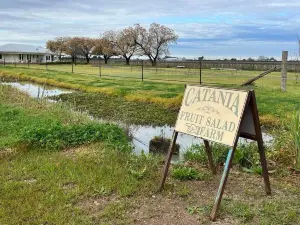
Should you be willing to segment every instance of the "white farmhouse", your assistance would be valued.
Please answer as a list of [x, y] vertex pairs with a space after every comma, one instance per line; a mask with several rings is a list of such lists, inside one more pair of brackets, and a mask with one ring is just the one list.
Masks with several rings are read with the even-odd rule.
[[54, 54], [52, 52], [45, 48], [28, 45], [18, 44], [7, 44], [0, 46], [0, 63], [35, 63], [52, 62]]

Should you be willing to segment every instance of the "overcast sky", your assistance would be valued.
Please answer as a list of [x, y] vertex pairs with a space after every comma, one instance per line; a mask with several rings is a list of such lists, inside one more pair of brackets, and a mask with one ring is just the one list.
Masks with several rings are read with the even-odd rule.
[[41, 0], [2, 0], [0, 6], [0, 44], [13, 43], [31, 44], [44, 46], [47, 40], [60, 36], [85, 36], [96, 37], [105, 31], [111, 29], [121, 29], [139, 23], [146, 27], [153, 22], [159, 23], [174, 29], [180, 37], [177, 44], [170, 47], [173, 56], [197, 57], [202, 55], [206, 58], [216, 58], [233, 57], [240, 58], [249, 57], [268, 56], [280, 57], [282, 50], [288, 50], [292, 56], [297, 52], [297, 31], [300, 36], [300, 0], [283, 1], [237, 0], [154, 0], [149, 1], [133, 0]]

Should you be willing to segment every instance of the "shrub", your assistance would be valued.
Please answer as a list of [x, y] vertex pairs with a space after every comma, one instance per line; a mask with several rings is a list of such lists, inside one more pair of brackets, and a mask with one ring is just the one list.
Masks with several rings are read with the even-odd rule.
[[[259, 155], [256, 143], [252, 142], [248, 144], [242, 144], [238, 146], [235, 152], [234, 157], [232, 164], [234, 165], [238, 165], [245, 168], [252, 169], [256, 171], [257, 167], [259, 164]], [[207, 162], [207, 156], [204, 145], [193, 145], [188, 149], [184, 155], [185, 160], [200, 163], [206, 166]], [[226, 146], [218, 143], [214, 143], [210, 146], [212, 147], [214, 161], [216, 165], [222, 165], [225, 163], [229, 149], [230, 148]]]
[[205, 174], [201, 174], [195, 169], [191, 167], [178, 166], [178, 167], [173, 168], [172, 171], [171, 176], [176, 179], [183, 180], [203, 180], [206, 176]]
[[59, 65], [68, 64], [72, 64], [72, 62], [43, 62], [38, 64], [43, 65], [47, 65], [45, 64], [50, 65]]
[[21, 142], [29, 146], [38, 148], [47, 149], [52, 149], [57, 150], [80, 145], [89, 143], [97, 141], [105, 141], [114, 146], [120, 147], [120, 145], [125, 146], [128, 140], [123, 131], [123, 130], [115, 125], [107, 124], [79, 124], [64, 126], [59, 123], [52, 123], [46, 127], [41, 125], [37, 126], [26, 127], [23, 131], [21, 137]]
[[[44, 63], [40, 63], [40, 65], [47, 65], [45, 64], [50, 65], [63, 65], [67, 64], [71, 65], [73, 63], [71, 62], [42, 62]], [[76, 62], [76, 64], [74, 62], [74, 65], [87, 65], [89, 63], [83, 62]]]
[[[207, 156], [204, 145], [192, 145], [186, 152], [184, 155], [185, 159], [186, 160], [201, 163], [206, 165], [207, 161]], [[212, 147], [213, 151], [213, 157], [216, 165], [223, 164], [226, 160], [227, 154], [229, 149], [230, 148], [226, 146], [221, 144], [215, 143], [213, 143], [211, 147]]]

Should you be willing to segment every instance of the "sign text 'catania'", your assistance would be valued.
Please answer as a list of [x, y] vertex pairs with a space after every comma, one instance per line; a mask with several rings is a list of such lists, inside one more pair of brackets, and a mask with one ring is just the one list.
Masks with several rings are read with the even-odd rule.
[[245, 107], [245, 104], [247, 100], [248, 92], [242, 91], [224, 89], [201, 86], [187, 86], [184, 95], [181, 108], [179, 112], [175, 129], [177, 131], [195, 136], [205, 139], [225, 144], [231, 146], [233, 146], [242, 115]]

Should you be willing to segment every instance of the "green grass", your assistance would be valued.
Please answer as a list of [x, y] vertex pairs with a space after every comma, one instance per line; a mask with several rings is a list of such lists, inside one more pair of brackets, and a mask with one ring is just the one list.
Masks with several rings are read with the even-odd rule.
[[[0, 77], [4, 80], [23, 80], [37, 82], [65, 88], [69, 88], [86, 92], [99, 93], [103, 93], [112, 96], [119, 96], [127, 100], [122, 102], [124, 108], [130, 102], [134, 102], [159, 105], [166, 109], [179, 110], [184, 89], [184, 83], [169, 82], [157, 82], [132, 80], [126, 78], [116, 79], [107, 77], [101, 78], [96, 74], [81, 74], [79, 73], [73, 74], [69, 72], [61, 72], [55, 71], [70, 65], [53, 65], [53, 70], [48, 71], [42, 70], [7, 67], [0, 68]], [[259, 111], [262, 123], [269, 126], [277, 126], [281, 125], [283, 121], [291, 116], [294, 110], [300, 110], [300, 104], [298, 104], [300, 93], [300, 84], [295, 82], [293, 72], [289, 76], [287, 92], [280, 92], [280, 72], [275, 72], [257, 81], [255, 89], [256, 93]], [[237, 87], [242, 81], [259, 73], [254, 71], [239, 71], [240, 74], [223, 74], [225, 71], [220, 71], [208, 70], [207, 81], [233, 87]], [[91, 96], [76, 94], [82, 104], [82, 98], [86, 98], [86, 104], [76, 105], [81, 108], [90, 108], [95, 112], [93, 104], [90, 102], [97, 101], [100, 107], [105, 107], [100, 104], [104, 97], [100, 95], [98, 100], [96, 94]], [[88, 70], [89, 65], [79, 65], [83, 73]], [[174, 124], [174, 116], [172, 121], [168, 120], [169, 124]], [[181, 69], [180, 74], [185, 73]], [[158, 76], [164, 77], [162, 73]], [[185, 83], [189, 83], [188, 78]], [[119, 116], [123, 113], [119, 111], [119, 115]], [[167, 71], [173, 69], [165, 69]], [[120, 73], [123, 74], [122, 69]]]
[[[1, 197], [1, 205], [6, 207], [0, 207], [0, 224], [42, 224], [48, 221], [54, 224], [87, 224], [91, 223], [91, 218], [87, 218], [86, 214], [76, 205], [84, 198], [116, 195], [121, 196], [130, 196], [137, 192], [149, 192], [149, 190], [154, 189], [157, 172], [157, 159], [149, 157], [135, 157], [127, 153], [121, 153], [118, 151], [101, 144], [94, 144], [94, 145], [80, 148], [77, 154], [73, 152], [73, 156], [63, 152], [32, 151], [13, 155], [0, 160], [0, 171], [2, 175], [0, 179], [1, 185], [0, 191]], [[141, 166], [147, 168], [143, 179], [139, 179], [131, 173], [131, 170], [139, 170]], [[108, 212], [106, 216], [110, 216]]]
[[[141, 222], [141, 218], [147, 222], [169, 224], [176, 223], [178, 212], [186, 218], [191, 217], [205, 223], [209, 223], [207, 216], [211, 208], [208, 204], [213, 202], [214, 193], [217, 189], [219, 177], [208, 177], [209, 172], [203, 172], [205, 168], [199, 170], [189, 166], [177, 169], [176, 179], [169, 176], [163, 192], [157, 193], [158, 184], [161, 177], [162, 162], [160, 156], [146, 155], [135, 156], [128, 151], [119, 151], [123, 148], [127, 150], [126, 140], [119, 137], [122, 147], [115, 139], [115, 134], [120, 135], [120, 129], [114, 126], [107, 126], [105, 133], [111, 138], [95, 140], [91, 144], [89, 139], [80, 139], [76, 130], [87, 125], [91, 123], [86, 114], [71, 111], [63, 103], [53, 104], [32, 99], [15, 89], [8, 86], [0, 86], [0, 119], [2, 123], [0, 145], [0, 224], [132, 224]], [[251, 175], [235, 171], [237, 175], [231, 174], [228, 185], [225, 191], [226, 197], [222, 204], [220, 219], [220, 223], [230, 222], [240, 224], [299, 224], [299, 201], [300, 193], [298, 187], [300, 183], [299, 177], [295, 176], [286, 178], [278, 176], [272, 176], [271, 181], [274, 192], [274, 197], [265, 197], [262, 188], [257, 188], [263, 185], [262, 179], [258, 179], [256, 175]], [[52, 140], [53, 132], [58, 134], [53, 140], [73, 140], [77, 143], [61, 147], [68, 147], [60, 151], [50, 151], [42, 145], [19, 144], [24, 130], [30, 130], [30, 137], [47, 133], [46, 140]], [[74, 130], [74, 138], [62, 138]], [[182, 181], [191, 178], [201, 179], [198, 181]], [[53, 129], [52, 124], [60, 124], [59, 129]], [[92, 124], [98, 128], [99, 123], [95, 120]], [[169, 209], [174, 206], [178, 211]], [[87, 130], [94, 130], [89, 125]]]
[[174, 125], [177, 115], [177, 111], [167, 109], [157, 104], [148, 104], [143, 102], [129, 101], [120, 96], [109, 96], [105, 94], [99, 93], [96, 94], [92, 93], [73, 93], [71, 94], [63, 94], [57, 97], [52, 98], [55, 99], [59, 99], [65, 102], [69, 103], [78, 110], [83, 111], [87, 111], [93, 116], [106, 120], [115, 121], [119, 121], [123, 123], [141, 125]]
[[[94, 66], [83, 64], [73, 65], [73, 70], [74, 74], [85, 74], [91, 77], [93, 76], [100, 77], [100, 71], [103, 78], [127, 78], [141, 80], [142, 74], [141, 66], [123, 66], [101, 65], [101, 70], [98, 66]], [[199, 68], [166, 68], [144, 67], [144, 79], [162, 81], [176, 81], [188, 83], [200, 83], [199, 72], [200, 74]], [[207, 83], [238, 85], [244, 81], [261, 73], [263, 71], [231, 70], [218, 70], [202, 69], [202, 82]], [[257, 85], [261, 87], [280, 87], [280, 72], [274, 72], [257, 81]], [[47, 68], [51, 71], [72, 73], [72, 64], [68, 65], [48, 65]], [[288, 86], [294, 87], [296, 80], [296, 73], [290, 72], [288, 75]], [[46, 70], [46, 65], [31, 64], [29, 69], [42, 70]], [[19, 65], [18, 63], [17, 68], [24, 69], [28, 69], [28, 65]], [[7, 64], [7, 68], [14, 68], [13, 64]]]
[[[267, 200], [263, 200], [258, 206], [257, 203], [252, 203], [245, 201], [238, 201], [231, 199], [227, 199], [225, 198], [221, 209], [221, 213], [226, 215], [229, 211], [235, 218], [237, 218], [244, 224], [255, 224], [253, 223], [264, 225], [290, 224], [299, 224], [298, 210], [299, 204], [290, 199], [272, 200], [274, 201]], [[286, 210], [282, 211], [282, 206], [286, 207]]]
[[171, 176], [176, 179], [181, 180], [203, 180], [207, 179], [208, 175], [200, 172], [195, 169], [196, 168], [190, 167], [181, 166], [177, 166], [173, 168], [172, 169]]
[[300, 111], [297, 111], [293, 117], [293, 126], [292, 132], [294, 141], [295, 155], [295, 166], [298, 170], [300, 167]]
[[71, 113], [69, 109], [60, 104], [55, 104], [55, 105], [44, 102], [39, 102], [29, 98], [25, 95], [8, 86], [0, 86], [0, 120], [1, 124], [0, 133], [0, 148], [15, 147], [19, 145], [31, 148], [61, 149], [98, 141], [107, 141], [115, 144], [118, 143], [126, 143], [127, 139], [123, 131], [115, 125], [94, 123], [89, 122], [88, 117], [81, 116], [77, 113]]
[[[87, 115], [73, 112], [62, 104], [51, 104], [35, 100], [9, 86], [0, 86], [0, 112], [1, 128], [0, 151], [0, 193], [1, 197], [0, 206], [0, 224], [92, 224], [92, 218], [87, 216], [85, 212], [78, 205], [82, 199], [99, 196], [109, 196], [115, 194], [121, 197], [130, 196], [139, 191], [151, 191], [154, 187], [158, 174], [159, 158], [145, 155], [137, 156], [131, 154], [127, 139], [123, 131], [114, 125], [90, 122]], [[110, 218], [110, 211], [113, 209], [109, 206], [103, 214], [99, 215], [100, 219]], [[52, 149], [59, 150], [63, 148], [68, 151], [48, 151]], [[136, 177], [139, 172], [143, 176]], [[89, 142], [95, 142], [92, 146]]]

